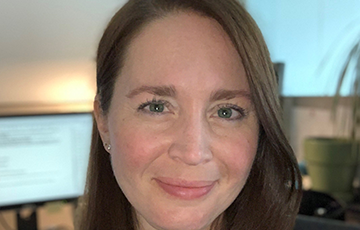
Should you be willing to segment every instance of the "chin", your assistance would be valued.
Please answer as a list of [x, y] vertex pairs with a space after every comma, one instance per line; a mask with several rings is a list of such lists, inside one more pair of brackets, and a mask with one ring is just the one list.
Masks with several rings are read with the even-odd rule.
[[208, 230], [210, 229], [210, 225], [202, 225], [198, 223], [171, 223], [164, 225], [165, 224], [158, 225], [154, 225], [153, 227], [158, 230]]
[[201, 213], [201, 211], [188, 211], [184, 210], [183, 214], [182, 212], [176, 214], [174, 213], [169, 214], [168, 211], [165, 211], [165, 214], [158, 213], [148, 218], [146, 218], [146, 222], [150, 224], [154, 228], [158, 230], [206, 230], [210, 229], [210, 227], [214, 219], [208, 216], [208, 213]]

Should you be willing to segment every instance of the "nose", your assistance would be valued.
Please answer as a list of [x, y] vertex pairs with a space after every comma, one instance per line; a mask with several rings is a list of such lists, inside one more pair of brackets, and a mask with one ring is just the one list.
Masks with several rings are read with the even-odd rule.
[[213, 154], [210, 147], [210, 131], [207, 122], [199, 116], [197, 118], [194, 116], [189, 116], [186, 118], [178, 121], [177, 127], [174, 127], [174, 138], [172, 143], [168, 151], [171, 158], [175, 160], [180, 161], [188, 165], [192, 165], [193, 166], [205, 163], [209, 161], [213, 158]]

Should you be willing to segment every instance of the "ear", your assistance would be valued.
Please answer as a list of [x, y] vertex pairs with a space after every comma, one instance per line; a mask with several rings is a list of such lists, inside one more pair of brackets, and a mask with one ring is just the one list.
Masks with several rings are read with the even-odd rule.
[[110, 144], [110, 139], [108, 126], [107, 117], [103, 112], [100, 105], [100, 102], [97, 96], [96, 95], [93, 106], [94, 111], [94, 115], [97, 125], [98, 130], [103, 143], [103, 144], [108, 143], [106, 144]]

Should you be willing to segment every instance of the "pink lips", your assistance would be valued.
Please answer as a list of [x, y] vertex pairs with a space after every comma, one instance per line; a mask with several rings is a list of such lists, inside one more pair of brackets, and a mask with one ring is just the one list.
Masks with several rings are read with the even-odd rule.
[[166, 192], [171, 195], [185, 200], [191, 200], [200, 198], [204, 196], [210, 192], [214, 186], [215, 185], [215, 181], [186, 181], [177, 179], [167, 178], [156, 178], [155, 180], [160, 187]]

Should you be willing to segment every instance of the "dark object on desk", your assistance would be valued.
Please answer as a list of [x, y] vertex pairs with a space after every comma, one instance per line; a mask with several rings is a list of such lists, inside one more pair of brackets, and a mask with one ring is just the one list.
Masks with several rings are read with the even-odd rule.
[[18, 210], [17, 211], [17, 229], [28, 230], [37, 230], [37, 223], [36, 206], [27, 217], [23, 217], [20, 212], [22, 211]]
[[347, 208], [346, 212], [345, 217], [346, 222], [351, 223], [360, 224], [360, 204], [358, 203], [353, 203], [355, 204], [350, 204]]
[[310, 216], [314, 216], [324, 218], [340, 220], [345, 220], [345, 206], [341, 204], [338, 200], [327, 194], [319, 192], [309, 190], [307, 191], [303, 191], [303, 196], [299, 211], [299, 214]]
[[306, 216], [302, 215], [298, 215], [295, 226], [294, 230], [360, 230], [360, 226], [356, 225], [347, 224], [344, 222], [336, 220], [327, 219], [323, 218]]

